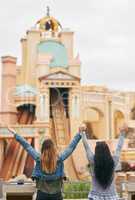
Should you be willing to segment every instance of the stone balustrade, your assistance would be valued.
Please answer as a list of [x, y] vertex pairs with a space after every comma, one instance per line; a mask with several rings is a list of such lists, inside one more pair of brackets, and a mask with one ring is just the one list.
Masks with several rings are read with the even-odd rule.
[[[35, 125], [37, 126], [33, 125], [11, 125], [11, 126], [16, 132], [24, 137], [38, 137], [38, 133], [43, 132], [45, 133], [48, 128], [49, 128], [48, 125], [41, 125], [43, 126], [39, 125], [41, 126]], [[11, 133], [8, 131], [7, 127], [1, 126], [0, 127], [0, 138], [11, 138], [13, 137]]]

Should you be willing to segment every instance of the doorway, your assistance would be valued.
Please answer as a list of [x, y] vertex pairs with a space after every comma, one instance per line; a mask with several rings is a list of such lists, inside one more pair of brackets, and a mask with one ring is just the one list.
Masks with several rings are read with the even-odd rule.
[[52, 108], [56, 106], [61, 102], [63, 103], [61, 104], [63, 104], [67, 119], [68, 117], [69, 119], [69, 89], [67, 88], [50, 88], [50, 118], [54, 117], [52, 115]]

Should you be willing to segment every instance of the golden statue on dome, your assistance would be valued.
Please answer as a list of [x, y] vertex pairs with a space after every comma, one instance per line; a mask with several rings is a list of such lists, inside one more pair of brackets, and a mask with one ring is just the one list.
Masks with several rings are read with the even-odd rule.
[[43, 18], [39, 20], [36, 24], [40, 26], [38, 27], [43, 31], [52, 31], [53, 33], [58, 32], [61, 27], [62, 29], [62, 27], [58, 20], [57, 21], [54, 17], [50, 16], [50, 9], [48, 5], [47, 8], [47, 13], [46, 17]]

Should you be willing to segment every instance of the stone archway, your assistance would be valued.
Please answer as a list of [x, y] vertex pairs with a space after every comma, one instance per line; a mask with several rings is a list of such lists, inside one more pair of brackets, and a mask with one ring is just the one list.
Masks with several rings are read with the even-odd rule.
[[88, 139], [101, 139], [102, 137], [101, 133], [105, 132], [104, 131], [104, 116], [102, 112], [102, 110], [101, 112], [98, 108], [94, 107], [87, 107], [86, 109], [85, 107], [84, 117], [84, 121], [87, 125], [88, 129], [88, 133], [87, 135]]
[[116, 139], [119, 135], [119, 130], [120, 126], [124, 123], [125, 119], [125, 117], [122, 111], [117, 110], [117, 111], [114, 112], [114, 136]]

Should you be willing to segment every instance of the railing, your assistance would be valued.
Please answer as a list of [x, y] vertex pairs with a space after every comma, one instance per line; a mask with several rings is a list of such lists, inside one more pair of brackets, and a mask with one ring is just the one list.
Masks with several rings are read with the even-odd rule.
[[[15, 129], [16, 132], [24, 137], [36, 137], [38, 132], [39, 134], [42, 130], [42, 132], [46, 132], [46, 129], [49, 127], [45, 125], [44, 127], [40, 127], [32, 125], [11, 125], [12, 128]], [[7, 127], [1, 126], [0, 127], [0, 136], [3, 138], [11, 138], [12, 136], [12, 134], [8, 131]]]
[[[75, 199], [88, 199], [88, 194], [91, 188], [91, 182], [89, 181], [65, 181], [63, 185], [63, 195], [65, 200], [68, 199], [68, 200]], [[35, 194], [34, 196], [36, 196], [36, 186], [35, 183], [31, 182], [31, 181], [29, 182], [25, 181], [25, 183], [21, 185], [18, 185], [16, 181], [5, 183], [7, 182], [1, 182], [0, 180], [0, 197], [1, 197], [7, 193], [11, 192], [11, 190], [13, 194], [14, 192], [14, 196], [17, 192], [19, 195], [19, 192], [22, 193], [22, 190], [24, 195], [29, 193], [33, 194], [31, 193]], [[128, 196], [128, 199], [131, 200], [131, 196], [130, 191], [128, 195], [127, 193], [127, 197], [123, 197], [119, 194], [120, 197], [119, 200], [126, 200]], [[129, 192], [131, 189], [131, 192], [135, 190], [134, 189], [135, 184], [132, 184], [132, 187], [128, 186], [130, 187]], [[124, 191], [126, 191], [125, 186], [123, 187]], [[1, 188], [5, 187], [4, 188], [4, 190]], [[128, 184], [126, 183], [125, 183], [126, 185]], [[34, 200], [36, 199], [34, 198], [33, 198]], [[2, 192], [4, 191], [4, 193]]]
[[[37, 134], [37, 129], [32, 127], [14, 127], [15, 131], [21, 135], [28, 137], [35, 137], [36, 132]], [[5, 138], [12, 137], [12, 135], [11, 134], [6, 127], [0, 127], [0, 136], [3, 137], [7, 137]]]

